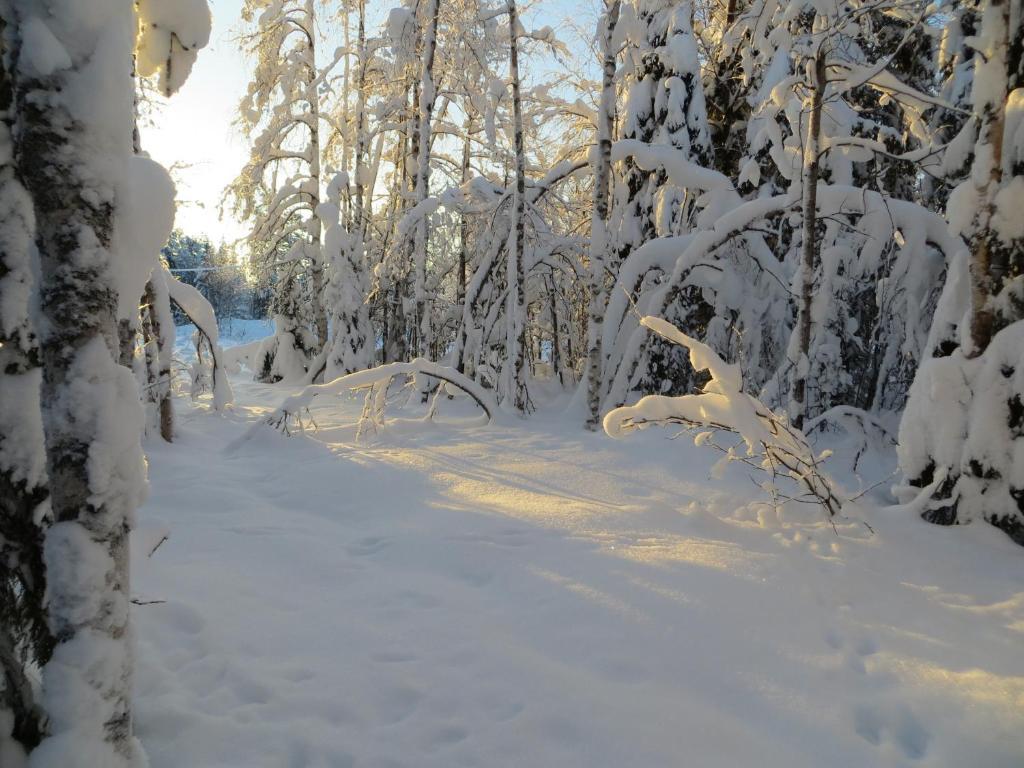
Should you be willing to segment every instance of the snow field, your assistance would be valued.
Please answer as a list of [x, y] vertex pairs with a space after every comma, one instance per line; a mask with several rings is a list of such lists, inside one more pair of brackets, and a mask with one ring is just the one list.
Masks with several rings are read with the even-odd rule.
[[[617, 441], [581, 430], [578, 419], [557, 412], [480, 427], [404, 423], [359, 444], [353, 437], [361, 400], [326, 401], [313, 411], [319, 430], [289, 439], [269, 430], [229, 452], [224, 448], [296, 388], [257, 384], [235, 376], [236, 405], [223, 414], [179, 400], [179, 439], [175, 444], [147, 443], [152, 489], [134, 537], [134, 590], [139, 601], [167, 600], [134, 608], [138, 653], [136, 725], [153, 767], [522, 766], [1019, 766], [1024, 760], [1024, 680], [1020, 649], [1024, 624], [1024, 573], [1016, 546], [988, 525], [946, 531], [897, 512], [860, 510], [877, 534], [856, 520], [838, 521], [838, 537], [814, 508], [773, 511], [743, 473], [731, 467], [721, 483], [707, 479], [716, 454], [654, 430]], [[150, 558], [146, 553], [166, 530], [171, 535]]]

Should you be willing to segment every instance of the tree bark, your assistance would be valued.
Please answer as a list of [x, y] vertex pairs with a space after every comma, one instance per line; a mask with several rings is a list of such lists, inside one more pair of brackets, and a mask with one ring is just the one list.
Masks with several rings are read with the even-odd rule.
[[311, 186], [315, 192], [311, 205], [311, 217], [308, 224], [311, 249], [312, 310], [319, 350], [329, 346], [327, 309], [324, 305], [325, 267], [322, 249], [322, 225], [317, 210], [320, 201], [321, 175], [319, 122], [319, 97], [317, 93], [317, 73], [315, 65], [315, 10], [313, 0], [305, 0], [304, 11], [308, 25], [306, 41], [311, 64], [308, 70], [305, 96], [310, 112], [309, 129], [310, 133], [309, 158]]
[[[26, 670], [32, 662], [42, 667], [49, 659], [54, 642], [48, 626], [45, 606], [46, 590], [43, 548], [45, 523], [36, 521], [36, 512], [48, 497], [43, 442], [39, 395], [41, 377], [40, 352], [29, 299], [21, 289], [37, 290], [32, 250], [34, 216], [28, 195], [18, 178], [10, 156], [0, 167], [0, 259], [0, 364], [0, 468], [0, 688], [0, 710], [10, 711], [14, 721], [10, 735], [28, 751], [35, 747], [43, 736], [45, 718]], [[8, 66], [17, 60], [18, 51], [7, 48], [14, 35], [7, 35], [7, 26], [16, 24], [8, 4], [0, 4], [0, 127], [0, 141], [10, 141], [14, 126], [14, 82]]]
[[[63, 745], [82, 734], [98, 739], [89, 749], [105, 743], [110, 751], [105, 766], [127, 765], [137, 757], [130, 705], [132, 666], [128, 632], [129, 602], [128, 541], [129, 521], [144, 488], [144, 464], [138, 437], [143, 423], [133, 374], [118, 365], [117, 300], [111, 268], [115, 183], [112, 171], [130, 158], [130, 99], [122, 115], [100, 127], [83, 121], [62, 95], [85, 68], [123, 60], [123, 75], [112, 65], [101, 75], [130, 94], [130, 62], [135, 19], [130, 3], [104, 4], [92, 26], [78, 32], [70, 66], [50, 76], [23, 78], [16, 98], [21, 130], [16, 137], [17, 166], [35, 207], [41, 275], [41, 313], [47, 327], [41, 341], [43, 422], [54, 524], [46, 534], [45, 553], [49, 583], [49, 623], [58, 643], [53, 657], [43, 670], [44, 702], [50, 717], [48, 737]], [[100, 51], [113, 40], [126, 43], [122, 51]], [[124, 126], [125, 136], [113, 135], [107, 125]], [[66, 701], [67, 691], [75, 691], [75, 701]]]
[[[460, 244], [456, 294], [456, 304], [460, 311], [464, 309], [466, 298], [467, 266], [469, 258], [469, 237], [470, 231], [469, 218], [464, 210], [460, 210]], [[473, 127], [472, 117], [467, 115], [463, 145], [460, 182], [464, 186], [468, 182], [471, 159], [471, 138]], [[461, 373], [465, 373], [465, 364], [464, 355], [466, 327], [461, 322], [458, 331], [461, 337], [462, 343], [458, 345], [456, 364], [456, 369]]]
[[811, 77], [811, 99], [808, 134], [804, 148], [802, 179], [802, 212], [803, 216], [799, 305], [797, 326], [798, 342], [791, 392], [790, 414], [792, 422], [797, 429], [801, 429], [807, 414], [807, 384], [812, 326], [812, 316], [813, 288], [818, 264], [817, 221], [817, 189], [820, 172], [819, 154], [823, 103], [826, 84], [826, 54], [824, 46], [820, 46], [809, 70]]
[[[992, 299], [1001, 291], [1009, 260], [1009, 249], [991, 229], [995, 198], [1002, 180], [1002, 154], [1004, 139], [1007, 96], [1010, 90], [1007, 75], [1010, 28], [1010, 0], [989, 0], [990, 9], [985, 16], [990, 14], [998, 20], [993, 29], [982, 29], [993, 37], [994, 61], [987, 62], [981, 51], [975, 54], [975, 76], [980, 77], [982, 72], [1001, 81], [989, 84], [984, 93], [993, 95], [998, 100], [974, 104], [974, 111], [979, 120], [979, 131], [975, 149], [976, 167], [980, 156], [990, 156], [989, 169], [983, 180], [972, 177], [980, 202], [970, 243], [971, 312], [970, 323], [971, 348], [966, 350], [968, 358], [979, 356], [986, 350], [999, 325]], [[986, 145], [991, 148], [986, 153], [981, 150]]]
[[365, 0], [358, 0], [357, 43], [357, 65], [359, 69], [357, 75], [356, 132], [355, 167], [355, 214], [358, 218], [354, 229], [359, 235], [360, 242], [365, 242], [369, 220], [369, 198], [372, 194], [372, 186], [367, 194], [365, 185], [366, 165], [366, 157], [368, 149], [367, 122], [365, 113], [366, 105], [367, 71], [368, 67], [365, 25]]
[[[169, 298], [165, 287], [158, 293], [152, 279], [147, 283], [143, 298], [144, 314], [143, 330], [149, 376], [147, 391], [147, 399], [154, 404], [157, 410], [159, 430], [162, 439], [169, 443], [173, 441], [173, 407], [171, 395], [171, 370], [172, 356], [161, 315], [169, 315]], [[162, 311], [161, 301], [167, 303], [166, 312]], [[158, 276], [157, 280], [162, 283]]]
[[603, 374], [601, 340], [601, 330], [606, 304], [604, 272], [608, 246], [607, 233], [611, 171], [611, 152], [615, 99], [616, 52], [612, 45], [621, 5], [620, 0], [607, 0], [604, 21], [605, 26], [602, 41], [603, 68], [601, 99], [597, 119], [598, 156], [594, 172], [593, 205], [591, 227], [590, 258], [590, 293], [588, 307], [587, 342], [587, 399], [589, 415], [586, 425], [589, 430], [597, 430], [600, 424], [601, 387]]
[[561, 349], [561, 340], [558, 321], [556, 281], [553, 273], [548, 276], [549, 310], [551, 329], [551, 340], [552, 348], [551, 359], [552, 371], [561, 385], [565, 384], [563, 372]]
[[[425, 34], [422, 40], [422, 65], [418, 106], [418, 162], [415, 183], [415, 199], [417, 204], [424, 202], [429, 197], [431, 134], [431, 123], [436, 94], [436, 89], [433, 76], [437, 37], [440, 0], [425, 0]], [[415, 278], [414, 293], [416, 308], [417, 342], [416, 353], [420, 356], [429, 356], [432, 344], [432, 331], [430, 314], [427, 308], [426, 270], [429, 248], [429, 228], [428, 217], [422, 216], [416, 226], [414, 248]]]
[[510, 40], [510, 77], [512, 88], [515, 171], [516, 175], [512, 219], [512, 240], [508, 249], [507, 279], [509, 287], [508, 294], [506, 351], [508, 374], [508, 395], [517, 411], [526, 412], [532, 409], [526, 383], [525, 306], [524, 242], [525, 234], [525, 162], [524, 135], [518, 53], [518, 31], [519, 25], [516, 0], [508, 0]]

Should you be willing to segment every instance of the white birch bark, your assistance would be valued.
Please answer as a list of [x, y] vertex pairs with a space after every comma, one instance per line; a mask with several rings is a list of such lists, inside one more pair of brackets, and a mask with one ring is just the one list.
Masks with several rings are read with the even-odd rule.
[[590, 292], [588, 308], [587, 347], [587, 398], [589, 414], [587, 428], [596, 430], [601, 426], [600, 414], [602, 379], [601, 331], [606, 305], [604, 272], [608, 246], [607, 224], [609, 212], [609, 188], [611, 176], [611, 151], [615, 94], [616, 51], [613, 46], [614, 34], [620, 11], [620, 0], [607, 0], [603, 23], [602, 47], [603, 65], [602, 88], [597, 119], [597, 153], [595, 158], [590, 250]]
[[[71, 65], [54, 72], [19, 71], [17, 163], [35, 207], [41, 272], [41, 312], [47, 329], [41, 340], [43, 421], [54, 524], [46, 535], [50, 625], [58, 644], [43, 671], [43, 701], [49, 717], [49, 734], [33, 755], [34, 765], [125, 767], [138, 759], [140, 749], [132, 734], [131, 695], [132, 661], [129, 633], [128, 533], [130, 516], [141, 501], [145, 486], [145, 469], [140, 441], [144, 418], [132, 372], [117, 365], [117, 296], [111, 271], [116, 181], [131, 155], [132, 93], [130, 62], [137, 28], [131, 0], [90, 6], [89, 24], [79, 24], [69, 17], [75, 10], [48, 0], [18, 0], [22, 23], [46, 24], [67, 50]], [[105, 105], [122, 114], [106, 114], [101, 122], [66, 95], [94, 88], [97, 76], [106, 88], [119, 88], [126, 98]]]
[[[424, 30], [421, 54], [422, 63], [418, 104], [418, 147], [417, 170], [415, 181], [415, 203], [419, 204], [425, 201], [429, 195], [431, 144], [431, 123], [436, 94], [436, 87], [433, 77], [437, 38], [439, 7], [440, 0], [426, 0], [424, 8]], [[426, 276], [429, 245], [429, 218], [424, 215], [416, 225], [413, 248], [414, 264], [414, 295], [416, 307], [417, 341], [417, 356], [429, 357], [433, 346], [431, 317], [427, 304]]]
[[508, 0], [510, 43], [510, 78], [512, 90], [515, 174], [511, 235], [507, 250], [508, 254], [507, 274], [508, 288], [507, 309], [506, 360], [507, 396], [515, 409], [520, 412], [526, 412], [532, 409], [526, 383], [525, 314], [525, 278], [523, 261], [525, 229], [525, 158], [518, 42], [519, 23], [516, 0]]

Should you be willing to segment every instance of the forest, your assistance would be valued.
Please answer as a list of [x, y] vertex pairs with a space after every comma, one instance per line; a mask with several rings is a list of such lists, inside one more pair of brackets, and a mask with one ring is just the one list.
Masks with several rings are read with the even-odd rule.
[[[0, 768], [468, 766], [1019, 766], [1024, 764], [1024, 1], [1005, 0], [0, 0]], [[225, 76], [207, 57], [217, 48], [236, 52], [245, 86], [230, 127], [246, 154], [228, 185], [189, 191], [245, 235], [189, 231], [179, 164], [158, 163], [146, 139], [196, 84]], [[183, 144], [226, 153], [199, 114]]]

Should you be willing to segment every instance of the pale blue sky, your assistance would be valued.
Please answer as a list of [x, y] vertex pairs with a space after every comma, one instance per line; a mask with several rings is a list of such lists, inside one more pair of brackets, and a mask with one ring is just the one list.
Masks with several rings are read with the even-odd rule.
[[184, 163], [190, 167], [173, 170], [178, 186], [179, 204], [176, 225], [192, 235], [205, 234], [215, 241], [235, 239], [245, 231], [237, 221], [218, 221], [218, 206], [223, 188], [235, 176], [245, 163], [248, 151], [244, 138], [231, 126], [237, 104], [245, 91], [248, 79], [248, 69], [245, 59], [231, 39], [240, 25], [241, 0], [211, 0], [214, 21], [210, 44], [200, 53], [190, 78], [179, 93], [168, 102], [158, 106], [151, 125], [143, 125], [141, 132], [143, 147], [158, 161], [168, 167]]
[[[248, 152], [246, 140], [232, 125], [237, 105], [246, 88], [249, 76], [248, 63], [232, 39], [239, 29], [242, 0], [209, 0], [214, 19], [210, 45], [200, 53], [192, 74], [180, 92], [167, 102], [157, 105], [151, 121], [145, 121], [141, 128], [142, 145], [155, 159], [173, 170], [178, 187], [179, 203], [176, 226], [193, 235], [205, 235], [215, 242], [235, 240], [245, 234], [245, 225], [230, 218], [220, 219], [219, 206], [224, 187], [235, 177], [246, 161]], [[591, 25], [595, 19], [594, 0], [537, 0], [524, 15], [528, 27], [549, 25], [559, 30], [567, 18], [580, 25]], [[370, 18], [383, 18], [387, 9], [397, 4], [397, 0], [369, 0]]]

